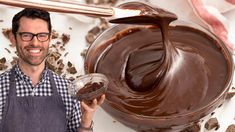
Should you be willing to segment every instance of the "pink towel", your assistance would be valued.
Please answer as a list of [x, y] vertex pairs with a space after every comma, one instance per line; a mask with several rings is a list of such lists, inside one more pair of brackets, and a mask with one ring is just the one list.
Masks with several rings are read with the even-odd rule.
[[235, 52], [235, 31], [230, 31], [229, 29], [232, 23], [224, 16], [224, 13], [229, 11], [235, 9], [235, 0], [188, 0], [193, 8], [195, 13], [197, 14], [199, 18], [201, 18], [203, 22], [205, 22], [209, 29], [222, 40], [233, 53]]

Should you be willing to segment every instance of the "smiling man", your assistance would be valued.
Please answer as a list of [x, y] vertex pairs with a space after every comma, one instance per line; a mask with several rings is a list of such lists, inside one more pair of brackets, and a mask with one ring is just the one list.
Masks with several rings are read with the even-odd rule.
[[88, 132], [92, 131], [92, 119], [97, 108], [104, 101], [105, 97], [104, 95], [99, 99], [94, 99], [90, 105], [76, 100], [68, 94], [67, 86], [69, 85], [70, 81], [60, 76], [49, 70], [45, 62], [47, 56], [49, 51], [49, 45], [51, 38], [51, 25], [50, 14], [44, 10], [27, 8], [14, 15], [12, 22], [12, 33], [10, 36], [10, 42], [16, 46], [19, 59], [18, 58], [18, 63], [9, 70], [0, 75], [0, 119], [1, 123], [0, 132], [79, 132]]

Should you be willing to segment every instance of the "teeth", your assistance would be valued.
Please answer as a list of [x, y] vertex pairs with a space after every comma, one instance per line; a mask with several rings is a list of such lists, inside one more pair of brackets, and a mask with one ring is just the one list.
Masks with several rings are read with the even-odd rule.
[[30, 53], [39, 53], [41, 51], [39, 49], [35, 49], [33, 50], [29, 50]]

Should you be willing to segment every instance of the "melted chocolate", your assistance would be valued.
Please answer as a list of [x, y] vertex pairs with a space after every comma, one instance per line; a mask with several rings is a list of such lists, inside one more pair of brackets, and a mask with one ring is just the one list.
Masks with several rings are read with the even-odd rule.
[[[126, 74], [127, 72], [126, 78], [127, 82], [131, 88], [133, 88], [137, 91], [141, 91], [143, 92], [149, 89], [151, 89], [158, 86], [160, 82], [160, 81], [165, 75], [173, 60], [173, 56], [177, 55], [175, 52], [176, 50], [174, 46], [172, 46], [172, 45], [168, 38], [168, 27], [170, 22], [177, 19], [177, 16], [174, 14], [166, 11], [159, 8], [154, 8], [150, 6], [140, 3], [134, 3], [130, 4], [125, 4], [121, 7], [124, 8], [130, 9], [134, 8], [137, 10], [141, 10], [141, 11], [140, 15], [136, 16], [121, 18], [120, 18], [112, 20], [109, 21], [113, 23], [126, 24], [138, 24], [157, 25], [160, 27], [162, 34], [163, 45], [165, 53], [161, 57], [161, 59], [157, 61], [155, 65], [143, 71], [141, 67], [145, 65], [149, 65], [149, 60], [147, 60], [147, 62], [142, 62], [137, 65], [136, 64], [136, 58], [140, 57], [144, 53], [145, 55], [145, 52], [140, 51], [130, 54], [130, 55], [127, 61], [127, 68]], [[154, 54], [158, 52], [153, 51], [149, 54]], [[145, 61], [141, 59], [140, 61]], [[133, 63], [134, 60], [134, 65]]]
[[77, 98], [80, 100], [92, 101], [93, 99], [98, 98], [103, 94], [105, 93], [104, 83], [102, 82], [88, 82], [88, 83], [83, 86], [85, 87], [83, 87], [79, 90], [78, 91], [76, 94]]
[[[110, 80], [109, 88], [106, 94], [107, 98], [104, 109], [124, 124], [137, 130], [153, 130], [161, 125], [154, 122], [153, 118], [161, 119], [165, 126], [170, 127], [177, 124], [174, 119], [168, 120], [174, 118], [180, 115], [186, 115], [201, 109], [219, 96], [223, 92], [231, 74], [229, 63], [223, 52], [221, 51], [220, 42], [199, 30], [185, 26], [180, 26], [168, 27], [169, 23], [177, 17], [167, 12], [157, 14], [153, 10], [152, 15], [132, 17], [133, 19], [120, 19], [115, 22], [124, 23], [130, 23], [134, 24], [136, 19], [138, 24], [153, 24], [156, 22], [156, 26], [139, 26], [121, 31], [101, 45], [107, 47], [99, 54], [93, 54], [99, 56], [88, 68], [88, 72], [96, 72], [105, 74]], [[184, 120], [179, 122], [184, 123], [195, 117], [189, 117]], [[154, 23], [149, 20], [154, 19]], [[148, 5], [145, 9], [149, 9]]]
[[156, 77], [158, 82], [157, 86], [152, 85], [144, 90], [136, 90], [135, 87], [130, 87], [128, 81], [132, 81], [137, 84], [143, 81], [144, 75], [154, 73], [154, 70], [158, 68], [162, 68], [162, 58], [164, 58], [165, 54], [161, 37], [161, 31], [157, 28], [149, 28], [127, 29], [126, 32], [132, 32], [117, 41], [117, 37], [114, 38], [108, 43], [113, 45], [107, 49], [101, 58], [100, 58], [95, 71], [107, 75], [112, 80], [111, 84], [111, 88], [107, 91], [108, 99], [121, 109], [134, 113], [142, 115], [155, 116], [166, 116], [185, 113], [202, 107], [216, 97], [223, 90], [226, 83], [228, 70], [226, 60], [220, 50], [216, 45], [212, 45], [213, 40], [211, 38], [205, 37], [203, 33], [195, 29], [190, 29], [187, 27], [174, 27], [170, 29], [170, 39], [175, 47], [177, 53], [172, 59], [171, 64], [165, 65], [167, 70], [162, 78]]

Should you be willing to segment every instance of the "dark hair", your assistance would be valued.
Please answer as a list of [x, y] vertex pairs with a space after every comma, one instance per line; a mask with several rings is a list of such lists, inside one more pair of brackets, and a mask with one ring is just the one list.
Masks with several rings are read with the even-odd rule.
[[51, 23], [50, 16], [49, 12], [48, 12], [44, 10], [33, 8], [26, 8], [16, 14], [13, 18], [12, 21], [12, 33], [15, 35], [19, 28], [19, 22], [22, 17], [32, 18], [33, 19], [38, 18], [46, 21], [48, 25], [48, 29], [50, 33], [51, 31], [51, 27], [52, 29]]

